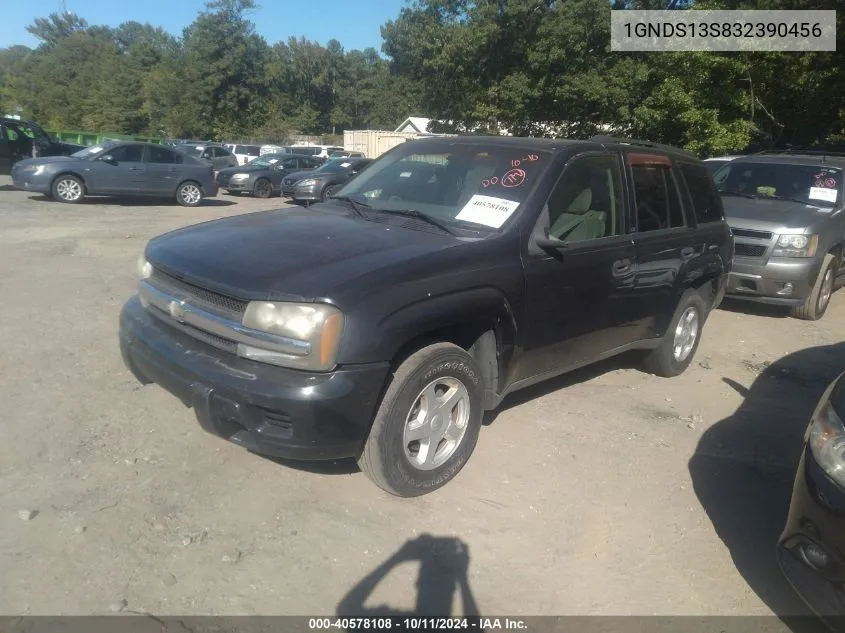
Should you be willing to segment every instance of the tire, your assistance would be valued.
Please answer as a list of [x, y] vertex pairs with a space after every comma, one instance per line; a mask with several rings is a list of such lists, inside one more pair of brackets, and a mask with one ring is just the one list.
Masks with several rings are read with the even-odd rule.
[[200, 185], [197, 183], [192, 181], [188, 181], [181, 184], [178, 188], [176, 194], [176, 199], [179, 204], [186, 207], [197, 207], [202, 201], [202, 191]]
[[684, 372], [691, 363], [694, 357], [701, 338], [701, 334], [708, 311], [704, 301], [699, 293], [693, 290], [689, 290], [683, 295], [664, 337], [658, 347], [647, 354], [644, 363], [647, 372], [663, 377], [672, 377], [677, 376]]
[[272, 185], [270, 181], [265, 178], [260, 178], [254, 183], [253, 190], [253, 195], [254, 197], [263, 199], [270, 198], [272, 194]]
[[325, 202], [325, 201], [330, 199], [337, 191], [341, 189], [342, 185], [331, 185], [326, 187], [323, 192], [321, 197], [321, 201]]
[[[408, 357], [396, 370], [380, 404], [367, 440], [358, 462], [360, 468], [377, 486], [392, 494], [403, 497], [413, 497], [432, 492], [454, 478], [467, 462], [477, 442], [483, 415], [482, 403], [484, 388], [480, 370], [472, 357], [460, 347], [449, 343], [438, 343], [422, 349]], [[445, 427], [440, 417], [426, 417], [425, 412], [443, 396], [444, 388], [456, 398]], [[411, 419], [415, 411], [419, 420]]]
[[76, 204], [83, 201], [85, 194], [85, 189], [83, 181], [79, 178], [71, 174], [63, 174], [56, 178], [53, 183], [51, 189], [53, 199], [63, 203]]
[[836, 260], [833, 254], [829, 253], [824, 256], [816, 282], [809, 296], [803, 304], [792, 309], [792, 316], [800, 319], [814, 321], [822, 318], [828, 307], [835, 287], [837, 272]]

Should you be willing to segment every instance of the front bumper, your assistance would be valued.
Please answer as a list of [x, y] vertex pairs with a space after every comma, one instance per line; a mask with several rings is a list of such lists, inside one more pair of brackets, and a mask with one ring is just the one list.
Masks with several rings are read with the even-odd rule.
[[[781, 570], [795, 590], [814, 611], [837, 630], [845, 631], [845, 491], [829, 479], [816, 462], [809, 448], [805, 448], [795, 480], [787, 523], [778, 544], [777, 555]], [[805, 553], [804, 548], [812, 544], [823, 549], [828, 554], [828, 562], [821, 568], [812, 564]]]
[[33, 172], [29, 172], [17, 169], [13, 165], [11, 175], [13, 186], [17, 189], [45, 194], [50, 194], [52, 184], [51, 179], [43, 174], [36, 176]]
[[728, 281], [727, 296], [757, 302], [788, 306], [801, 305], [811, 293], [821, 264], [814, 258], [772, 259], [735, 257]]
[[295, 200], [308, 201], [320, 201], [322, 198], [322, 192], [323, 188], [319, 183], [314, 185], [304, 186], [296, 186], [292, 194], [292, 198]]
[[230, 180], [224, 185], [220, 185], [228, 191], [251, 192], [252, 190], [252, 182], [249, 180]]
[[313, 373], [279, 367], [242, 359], [190, 337], [153, 316], [141, 306], [138, 296], [125, 303], [120, 316], [120, 348], [125, 363], [139, 381], [145, 384], [155, 382], [193, 408], [201, 426], [207, 431], [258, 453], [292, 459], [313, 460], [352, 457], [359, 455], [369, 430], [389, 368], [389, 363], [348, 366], [329, 373]]

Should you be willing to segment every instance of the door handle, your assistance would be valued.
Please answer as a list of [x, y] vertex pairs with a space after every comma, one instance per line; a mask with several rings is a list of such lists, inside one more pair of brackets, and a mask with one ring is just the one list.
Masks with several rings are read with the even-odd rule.
[[682, 259], [686, 260], [691, 258], [695, 256], [696, 252], [694, 248], [690, 247], [686, 247], [681, 250], [681, 255]]
[[138, 167], [130, 167], [129, 170], [132, 171], [140, 171], [142, 170]]
[[631, 260], [627, 259], [623, 259], [614, 261], [612, 265], [612, 272], [615, 277], [623, 276], [631, 270], [632, 266]]

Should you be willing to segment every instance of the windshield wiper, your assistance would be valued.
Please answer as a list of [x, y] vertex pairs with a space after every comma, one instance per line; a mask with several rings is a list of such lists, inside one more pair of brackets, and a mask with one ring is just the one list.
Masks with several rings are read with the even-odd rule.
[[722, 195], [732, 195], [746, 198], [751, 199], [756, 199], [759, 197], [754, 195], [729, 190], [718, 192]]
[[457, 234], [440, 221], [425, 213], [415, 209], [376, 209], [376, 211], [384, 213], [419, 219], [424, 221], [434, 226], [451, 235], [455, 235]]
[[350, 196], [333, 196], [329, 199], [345, 202], [359, 217], [365, 217], [362, 208], [370, 208], [369, 204], [359, 199], [354, 198]]
[[768, 197], [779, 200], [789, 201], [805, 205], [812, 205], [808, 201], [786, 196], [773, 195]]

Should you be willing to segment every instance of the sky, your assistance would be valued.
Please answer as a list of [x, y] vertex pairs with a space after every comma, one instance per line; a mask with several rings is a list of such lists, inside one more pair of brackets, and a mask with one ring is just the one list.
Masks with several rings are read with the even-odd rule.
[[[338, 39], [346, 50], [373, 47], [381, 51], [380, 26], [390, 19], [396, 19], [406, 0], [257, 0], [259, 8], [248, 15], [255, 24], [257, 32], [271, 44], [286, 40], [291, 36], [303, 36], [324, 46], [330, 39]], [[46, 17], [53, 12], [61, 12], [64, 6], [93, 25], [116, 26], [123, 22], [132, 20], [162, 27], [176, 36], [181, 35], [182, 29], [190, 24], [205, 4], [203, 0], [63, 0], [42, 0], [35, 2], [16, 0], [0, 0], [2, 15], [0, 22], [0, 48], [21, 44], [33, 47], [39, 43], [24, 29], [38, 17]]]

